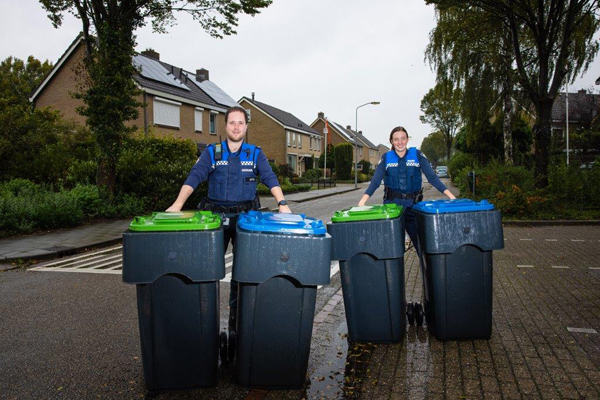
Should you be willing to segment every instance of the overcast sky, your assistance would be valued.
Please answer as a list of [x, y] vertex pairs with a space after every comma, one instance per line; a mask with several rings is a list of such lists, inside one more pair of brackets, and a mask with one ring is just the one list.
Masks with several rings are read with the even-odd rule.
[[[148, 26], [137, 32], [137, 50], [142, 51], [150, 47], [160, 53], [160, 60], [191, 71], [201, 68], [210, 70], [210, 79], [236, 100], [255, 92], [257, 100], [291, 113], [309, 125], [315, 120], [319, 111], [323, 111], [330, 120], [355, 128], [355, 107], [370, 101], [381, 101], [380, 105], [365, 106], [358, 111], [358, 128], [375, 144], [388, 144], [389, 133], [394, 126], [403, 125], [412, 137], [412, 146], [419, 146], [423, 138], [431, 132], [431, 127], [420, 122], [420, 100], [435, 83], [435, 75], [424, 61], [424, 53], [431, 29], [436, 25], [433, 6], [426, 6], [423, 0], [379, 0], [370, 2], [354, 0], [275, 0], [271, 6], [255, 17], [241, 17], [238, 34], [221, 40], [209, 37], [197, 23], [184, 14], [178, 15], [178, 24], [170, 29], [168, 34], [154, 34]], [[30, 55], [55, 63], [82, 29], [80, 21], [67, 15], [61, 29], [54, 29], [37, 0], [0, 0], [0, 60], [12, 56], [25, 59]], [[570, 87], [570, 92], [594, 86], [594, 82], [600, 75], [600, 59], [597, 59], [587, 73]]]

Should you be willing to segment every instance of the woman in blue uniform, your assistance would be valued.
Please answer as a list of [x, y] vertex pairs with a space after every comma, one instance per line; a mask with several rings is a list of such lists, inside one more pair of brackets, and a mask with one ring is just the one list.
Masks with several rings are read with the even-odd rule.
[[413, 147], [408, 149], [407, 145], [409, 140], [407, 131], [402, 127], [397, 127], [392, 130], [389, 141], [393, 149], [384, 154], [376, 169], [370, 184], [358, 205], [363, 206], [380, 185], [383, 179], [385, 187], [384, 203], [396, 203], [404, 208], [405, 228], [420, 258], [421, 252], [418, 244], [417, 233], [417, 222], [411, 206], [422, 198], [422, 171], [425, 175], [428, 181], [439, 191], [451, 199], [455, 199], [455, 197], [440, 180], [432, 168], [428, 160], [420, 151]]

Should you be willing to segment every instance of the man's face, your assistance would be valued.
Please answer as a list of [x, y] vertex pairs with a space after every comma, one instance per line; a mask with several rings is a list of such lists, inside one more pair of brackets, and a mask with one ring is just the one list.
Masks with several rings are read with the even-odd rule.
[[243, 113], [238, 111], [234, 111], [229, 114], [228, 119], [226, 123], [226, 131], [228, 139], [233, 142], [237, 142], [242, 141], [245, 137], [247, 129], [247, 125]]

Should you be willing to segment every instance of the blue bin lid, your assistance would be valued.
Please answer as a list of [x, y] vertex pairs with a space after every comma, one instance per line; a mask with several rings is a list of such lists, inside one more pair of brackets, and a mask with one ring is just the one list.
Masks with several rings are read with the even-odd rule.
[[420, 212], [428, 214], [438, 214], [462, 212], [488, 211], [494, 209], [494, 205], [485, 200], [481, 200], [479, 203], [470, 199], [455, 199], [453, 200], [426, 200], [413, 205], [413, 209]]
[[249, 212], [240, 214], [238, 221], [238, 227], [247, 231], [274, 233], [306, 235], [322, 235], [326, 234], [326, 227], [321, 220], [306, 217], [304, 214], [296, 214], [278, 213], [255, 211], [247, 211]]

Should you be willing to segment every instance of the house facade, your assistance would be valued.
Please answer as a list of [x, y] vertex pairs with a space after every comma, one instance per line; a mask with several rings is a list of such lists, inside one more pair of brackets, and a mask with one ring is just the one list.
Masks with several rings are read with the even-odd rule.
[[361, 131], [357, 132], [351, 129], [350, 125], [344, 126], [336, 122], [326, 118], [323, 112], [319, 112], [316, 120], [310, 125], [317, 130], [322, 132], [326, 125], [328, 128], [328, 142], [335, 146], [341, 143], [349, 143], [356, 146], [353, 158], [354, 162], [367, 161], [371, 164], [371, 168], [374, 168], [378, 163], [381, 156], [378, 146], [374, 145]]
[[[210, 143], [217, 142], [220, 136], [225, 137], [225, 124], [224, 115], [227, 109], [238, 104], [209, 79], [209, 71], [201, 68], [194, 73], [161, 61], [159, 53], [152, 50], [147, 50], [135, 56], [131, 61], [140, 72], [134, 78], [141, 92], [137, 100], [147, 106], [139, 108], [139, 115], [136, 120], [127, 122], [131, 126], [135, 126], [145, 133], [151, 132], [160, 135], [172, 135], [177, 138], [192, 140], [201, 149]], [[63, 117], [81, 124], [85, 124], [85, 118], [76, 112], [77, 107], [82, 106], [84, 102], [71, 96], [77, 91], [81, 78], [76, 71], [82, 70], [81, 65], [85, 53], [82, 35], [78, 37], [57, 62], [50, 73], [31, 96], [30, 101], [38, 108], [50, 107], [60, 111]]]
[[252, 98], [242, 97], [238, 103], [247, 110], [250, 117], [250, 123], [247, 135], [247, 142], [261, 147], [269, 160], [278, 165], [285, 164], [289, 165], [298, 176], [302, 176], [314, 157], [316, 165], [323, 149], [323, 135], [318, 131], [288, 112], [255, 100], [253, 95]]

